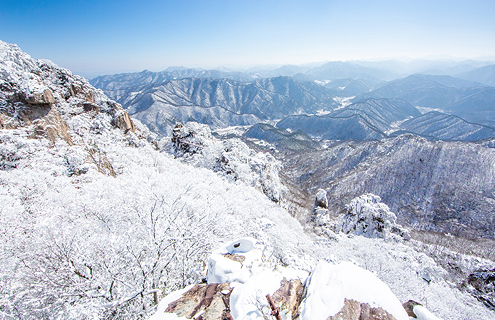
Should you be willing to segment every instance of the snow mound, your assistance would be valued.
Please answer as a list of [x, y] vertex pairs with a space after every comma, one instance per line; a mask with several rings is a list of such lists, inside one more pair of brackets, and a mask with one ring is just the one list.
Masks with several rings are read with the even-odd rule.
[[413, 311], [416, 317], [415, 318], [419, 320], [442, 320], [433, 314], [427, 309], [424, 306], [418, 305], [413, 308]]
[[243, 238], [221, 247], [213, 252], [208, 261], [208, 283], [243, 283], [247, 281], [255, 271], [254, 269], [260, 267], [262, 254], [260, 250], [254, 248], [256, 240], [251, 238]]
[[335, 265], [320, 261], [313, 271], [307, 285], [307, 294], [301, 305], [301, 312], [300, 319], [323, 320], [335, 315], [341, 310], [344, 305], [345, 299], [350, 299], [368, 304], [372, 307], [380, 307], [392, 315], [398, 320], [408, 320], [407, 314], [399, 301], [391, 291], [389, 287], [370, 272], [354, 265], [349, 262], [345, 262]]
[[370, 193], [359, 196], [353, 200], [346, 207], [346, 212], [341, 219], [337, 227], [338, 231], [341, 231], [347, 234], [352, 234], [361, 235], [369, 237], [386, 238], [401, 238], [405, 240], [409, 240], [410, 236], [407, 230], [396, 223], [396, 217], [395, 213], [391, 212], [388, 206], [382, 202], [380, 197]]
[[188, 121], [185, 125], [178, 123], [173, 130], [172, 139], [172, 152], [175, 157], [180, 159], [184, 162], [197, 166], [213, 170], [226, 179], [231, 182], [240, 182], [256, 188], [261, 191], [272, 201], [279, 202], [285, 192], [285, 188], [280, 181], [279, 172], [282, 164], [269, 154], [261, 152], [257, 153], [248, 147], [245, 143], [238, 139], [219, 140], [212, 136], [210, 128], [206, 125]]

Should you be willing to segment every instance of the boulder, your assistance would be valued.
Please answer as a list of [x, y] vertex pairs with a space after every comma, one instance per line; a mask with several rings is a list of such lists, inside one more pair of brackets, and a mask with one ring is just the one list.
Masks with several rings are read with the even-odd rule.
[[421, 320], [441, 320], [433, 314], [427, 309], [419, 303], [412, 300], [409, 300], [403, 304], [403, 306], [407, 313], [410, 318]]
[[51, 104], [56, 103], [56, 101], [51, 90], [47, 88], [41, 92], [27, 94], [26, 93], [25, 100], [28, 104]]
[[[300, 306], [300, 319], [316, 320], [337, 319], [347, 320], [356, 319], [388, 319], [407, 320], [408, 316], [402, 305], [386, 284], [379, 279], [376, 275], [349, 262], [342, 262], [338, 264], [331, 264], [321, 260], [315, 267], [306, 283], [306, 295]], [[360, 318], [361, 314], [368, 318]]]
[[188, 319], [197, 319], [210, 320], [229, 319], [230, 311], [230, 306], [229, 297], [232, 290], [228, 283], [216, 283], [212, 284], [198, 284], [193, 287], [182, 295], [182, 297], [170, 303], [165, 310], [166, 313], [173, 313], [180, 317], [184, 317]]
[[121, 111], [116, 114], [113, 122], [114, 126], [122, 130], [126, 133], [130, 131], [134, 133], [136, 128], [129, 115], [126, 111], [122, 110], [119, 110]]
[[79, 98], [85, 100], [90, 103], [95, 103], [94, 95], [91, 89], [87, 88], [84, 88], [83, 85], [75, 83], [71, 83], [70, 86], [69, 91], [70, 89], [70, 95], [73, 97]]
[[334, 316], [330, 316], [327, 320], [396, 320], [393, 316], [386, 311], [379, 307], [372, 307], [367, 303], [363, 303], [350, 299], [345, 299], [344, 305], [340, 311]]

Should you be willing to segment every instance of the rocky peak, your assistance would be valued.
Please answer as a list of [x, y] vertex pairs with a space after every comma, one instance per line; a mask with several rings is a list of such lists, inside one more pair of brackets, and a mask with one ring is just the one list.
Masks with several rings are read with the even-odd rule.
[[[83, 78], [72, 74], [69, 70], [60, 68], [48, 60], [34, 60], [27, 54], [23, 52], [15, 45], [8, 44], [0, 41], [0, 73], [2, 77], [0, 81], [0, 121], [2, 128], [12, 128], [36, 125], [38, 131], [46, 130], [48, 124], [60, 128], [67, 126], [61, 122], [68, 121], [70, 117], [88, 112], [94, 117], [102, 111], [108, 114], [113, 118], [112, 125], [123, 130], [135, 132], [135, 127], [129, 116], [120, 105], [108, 99], [101, 91], [94, 88]], [[68, 141], [63, 131], [57, 129], [58, 137]]]
[[[100, 134], [113, 128], [122, 130], [124, 134], [131, 132], [136, 134], [136, 127], [126, 111], [117, 103], [107, 98], [102, 91], [96, 89], [85, 79], [72, 73], [68, 70], [59, 67], [49, 60], [34, 60], [27, 54], [21, 51], [18, 46], [0, 41], [0, 129], [20, 129], [26, 131], [30, 138], [41, 139], [47, 139], [53, 147], [60, 140], [71, 146], [77, 145], [83, 147], [86, 152], [84, 160], [79, 162], [88, 163], [97, 167], [99, 171], [106, 174], [115, 175], [112, 166], [104, 154], [99, 154], [99, 150], [94, 141], [94, 134]], [[78, 174], [87, 170], [69, 169], [69, 175]]]

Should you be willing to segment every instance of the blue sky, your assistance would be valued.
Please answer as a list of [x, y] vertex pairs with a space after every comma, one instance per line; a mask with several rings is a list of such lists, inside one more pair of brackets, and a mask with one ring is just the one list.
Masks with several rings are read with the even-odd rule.
[[415, 58], [433, 55], [447, 55], [464, 58], [495, 56], [495, 0], [489, 0], [429, 0], [425, 1], [381, 0], [372, 1], [356, 0], [284, 0], [241, 1], [237, 0], [163, 0], [117, 1], [111, 0], [49, 1], [0, 0], [0, 40], [17, 44], [34, 58], [47, 58], [75, 73], [90, 77], [102, 74], [145, 70], [159, 71], [171, 66], [179, 66], [211, 68], [221, 66], [234, 67], [260, 65], [300, 64], [324, 61], [408, 57]]

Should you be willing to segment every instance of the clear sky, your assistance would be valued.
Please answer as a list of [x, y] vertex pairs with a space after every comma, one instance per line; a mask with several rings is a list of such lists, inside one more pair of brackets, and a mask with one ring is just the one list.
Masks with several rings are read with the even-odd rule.
[[346, 60], [403, 57], [417, 58], [432, 55], [447, 55], [464, 58], [474, 58], [482, 56], [495, 56], [495, 0], [279, 0], [84, 0], [74, 1], [40, 0], [36, 1], [14, 0], [0, 0], [0, 40], [17, 44], [34, 58], [47, 58], [77, 74], [91, 77], [101, 74], [144, 70], [161, 71], [170, 66], [178, 66], [211, 68], [221, 66], [247, 66], [271, 64], [299, 64], [332, 60]]

